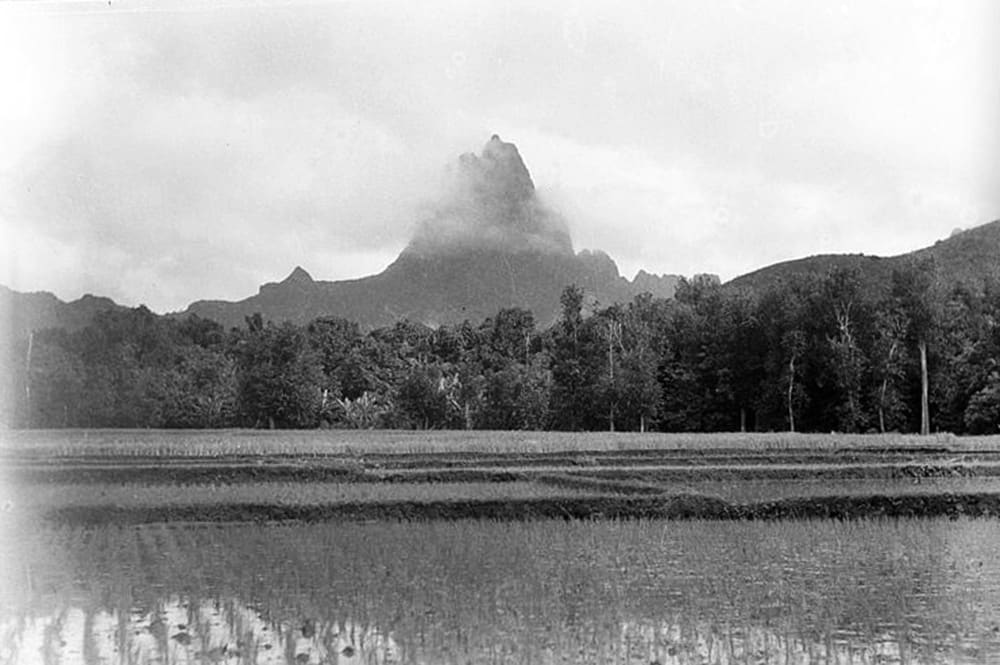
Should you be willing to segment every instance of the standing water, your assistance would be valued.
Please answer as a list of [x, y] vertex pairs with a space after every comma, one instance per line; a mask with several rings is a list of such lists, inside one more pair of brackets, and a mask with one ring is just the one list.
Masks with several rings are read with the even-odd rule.
[[277, 525], [179, 525], [21, 528], [0, 547], [5, 563], [0, 576], [0, 663], [643, 663], [1000, 663], [1000, 522], [993, 520], [899, 520], [739, 522], [606, 521], [584, 522], [455, 522]]

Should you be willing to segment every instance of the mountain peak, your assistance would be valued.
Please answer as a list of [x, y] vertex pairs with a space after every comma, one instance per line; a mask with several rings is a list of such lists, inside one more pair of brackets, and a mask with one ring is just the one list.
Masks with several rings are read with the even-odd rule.
[[269, 282], [262, 285], [259, 290], [259, 294], [270, 294], [297, 291], [305, 292], [310, 290], [316, 284], [309, 273], [300, 266], [296, 266], [292, 272], [281, 282]]
[[300, 266], [296, 266], [283, 283], [288, 284], [309, 284], [313, 283], [313, 279], [309, 273]]
[[421, 223], [407, 249], [407, 254], [425, 256], [457, 251], [490, 249], [505, 252], [533, 252], [572, 254], [572, 246], [564, 221], [554, 212], [544, 207], [536, 196], [534, 183], [516, 145], [503, 140], [495, 133], [478, 154], [468, 153], [460, 155], [449, 195], [437, 203], [435, 214]]
[[502, 141], [495, 133], [483, 148], [480, 156], [468, 153], [460, 158], [462, 176], [469, 179], [469, 186], [476, 195], [486, 200], [523, 201], [533, 197], [535, 189], [534, 184], [519, 152], [515, 144]]

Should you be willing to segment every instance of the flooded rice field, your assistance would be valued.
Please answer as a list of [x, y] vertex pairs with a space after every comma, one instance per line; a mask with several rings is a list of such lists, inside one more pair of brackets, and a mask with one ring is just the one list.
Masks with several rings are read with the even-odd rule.
[[42, 523], [7, 523], [0, 551], [0, 664], [132, 663], [630, 663], [992, 663], [1000, 660], [1000, 520], [919, 518], [840, 521], [488, 521], [279, 524], [188, 524], [71, 526]]

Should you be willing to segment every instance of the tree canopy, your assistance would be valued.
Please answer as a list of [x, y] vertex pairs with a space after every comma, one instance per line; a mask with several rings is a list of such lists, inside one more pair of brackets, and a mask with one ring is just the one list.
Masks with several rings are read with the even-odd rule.
[[245, 327], [227, 329], [207, 319], [158, 317], [144, 308], [104, 313], [81, 331], [42, 330], [12, 349], [13, 398], [4, 419], [20, 427], [310, 428], [315, 427], [372, 427], [682, 431], [783, 430], [856, 432], [946, 430], [961, 433], [1000, 432], [1000, 288], [988, 283], [982, 291], [930, 283], [925, 265], [898, 269], [885, 293], [867, 294], [851, 271], [838, 269], [824, 276], [795, 278], [756, 294], [735, 293], [706, 278], [682, 282], [672, 301], [643, 296], [608, 308], [588, 304], [582, 289], [571, 285], [563, 292], [561, 317], [548, 329], [540, 330], [528, 310], [507, 308], [482, 322], [432, 328], [406, 320], [364, 334], [354, 322], [327, 316], [303, 326], [248, 317]]

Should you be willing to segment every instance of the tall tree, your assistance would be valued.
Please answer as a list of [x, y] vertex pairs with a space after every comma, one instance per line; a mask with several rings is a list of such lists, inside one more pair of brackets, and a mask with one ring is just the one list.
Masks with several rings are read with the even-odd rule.
[[666, 344], [663, 333], [666, 311], [662, 301], [656, 301], [648, 294], [641, 294], [625, 307], [622, 318], [622, 352], [620, 360], [620, 389], [619, 420], [623, 429], [646, 431], [657, 426], [662, 412], [662, 390], [658, 378], [662, 362], [662, 353]]
[[1000, 433], [1000, 369], [994, 363], [994, 368], [988, 376], [985, 385], [972, 396], [964, 414], [964, 424], [970, 434], [990, 434], [995, 435]]
[[878, 422], [879, 432], [884, 433], [890, 430], [901, 428], [905, 422], [907, 409], [905, 401], [902, 397], [902, 385], [905, 378], [905, 366], [903, 360], [905, 349], [907, 324], [905, 315], [899, 309], [894, 301], [890, 299], [879, 306], [874, 317], [875, 339], [872, 350], [871, 363], [875, 369], [874, 373]]
[[489, 373], [485, 380], [483, 400], [477, 425], [485, 429], [508, 430], [534, 430], [543, 429], [547, 423], [547, 414], [551, 388], [551, 376], [543, 362], [537, 361], [532, 364], [515, 363], [499, 371]]
[[304, 330], [287, 322], [279, 326], [263, 323], [259, 316], [248, 318], [248, 330], [235, 341], [234, 353], [237, 361], [239, 410], [243, 424], [255, 427], [284, 428], [309, 428], [318, 425], [322, 412], [322, 396], [325, 380], [320, 359], [310, 345]]
[[82, 409], [86, 409], [84, 389], [87, 369], [68, 344], [67, 335], [62, 331], [42, 331], [33, 337], [32, 360], [27, 377], [27, 385], [31, 387], [26, 423], [28, 427], [64, 427], [81, 426], [83, 419]]
[[400, 419], [399, 424], [417, 429], [460, 428], [461, 418], [460, 401], [457, 394], [460, 387], [457, 376], [446, 373], [440, 365], [414, 365], [410, 370], [397, 389], [395, 403]]
[[594, 388], [599, 381], [600, 345], [594, 325], [583, 318], [583, 290], [574, 285], [566, 288], [561, 296], [562, 312], [560, 319], [552, 331], [552, 373], [553, 381], [551, 410], [555, 426], [560, 429], [575, 430], [591, 428], [594, 424]]
[[867, 312], [867, 305], [861, 292], [859, 275], [855, 271], [835, 270], [826, 276], [820, 289], [821, 306], [827, 313], [832, 331], [826, 334], [832, 365], [832, 374], [837, 401], [832, 414], [837, 431], [848, 432], [862, 431], [865, 424], [865, 416], [862, 402], [864, 375], [866, 364], [861, 341], [859, 337]]
[[724, 299], [717, 280], [697, 277], [691, 281], [683, 280], [679, 283], [674, 301], [667, 311], [664, 333], [666, 338], [664, 358], [659, 374], [663, 391], [663, 425], [667, 430], [706, 431], [722, 429], [719, 413], [732, 403], [727, 366], [721, 352], [724, 344], [716, 326], [720, 320]]
[[532, 350], [532, 344], [535, 333], [535, 325], [534, 316], [530, 311], [518, 308], [501, 309], [495, 317], [486, 320], [482, 326], [484, 342], [482, 353], [482, 359], [487, 369], [500, 369], [514, 362], [529, 363]]
[[812, 284], [805, 280], [795, 280], [777, 285], [761, 295], [756, 309], [764, 351], [762, 385], [757, 403], [759, 423], [764, 429], [787, 429], [793, 431], [801, 427], [799, 415], [810, 402], [805, 380], [810, 342], [810, 314], [809, 303], [812, 298]]
[[935, 275], [935, 265], [933, 259], [915, 261], [892, 272], [892, 294], [899, 304], [900, 309], [906, 314], [908, 323], [908, 336], [918, 353], [920, 377], [920, 434], [927, 435], [930, 431], [928, 346], [936, 330], [938, 304], [937, 299]]
[[169, 428], [213, 428], [235, 425], [237, 402], [237, 363], [232, 357], [195, 345], [179, 348], [179, 360], [175, 366], [161, 373], [162, 426]]
[[601, 352], [604, 359], [604, 369], [601, 373], [595, 394], [596, 399], [603, 407], [602, 412], [607, 414], [607, 428], [613, 432], [616, 428], [616, 414], [623, 397], [624, 380], [621, 364], [621, 358], [625, 353], [623, 338], [622, 312], [620, 307], [615, 306], [605, 310], [593, 318], [591, 322], [601, 338]]

